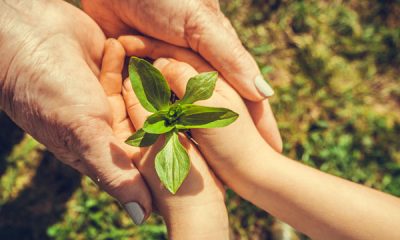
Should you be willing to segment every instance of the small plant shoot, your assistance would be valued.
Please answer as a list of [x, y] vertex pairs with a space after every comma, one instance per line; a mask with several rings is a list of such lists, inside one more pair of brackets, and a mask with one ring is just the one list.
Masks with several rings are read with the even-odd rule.
[[171, 193], [175, 194], [189, 173], [190, 167], [190, 161], [189, 156], [185, 149], [179, 141], [178, 133], [187, 131], [197, 128], [214, 128], [227, 126], [232, 123], [238, 118], [238, 114], [229, 109], [201, 106], [192, 103], [201, 100], [206, 100], [212, 96], [218, 76], [217, 72], [210, 72], [202, 73], [189, 79], [185, 94], [182, 99], [175, 101], [171, 101], [171, 97], [172, 93], [166, 81], [160, 72], [148, 62], [142, 59], [135, 57], [131, 57], [129, 64], [129, 76], [133, 89], [141, 104], [146, 110], [152, 113], [145, 122], [143, 128], [138, 130], [126, 140], [127, 144], [139, 147], [147, 147], [155, 143], [161, 134], [165, 134], [165, 142], [162, 148], [157, 154], [155, 158], [155, 169], [161, 181], [164, 185]]

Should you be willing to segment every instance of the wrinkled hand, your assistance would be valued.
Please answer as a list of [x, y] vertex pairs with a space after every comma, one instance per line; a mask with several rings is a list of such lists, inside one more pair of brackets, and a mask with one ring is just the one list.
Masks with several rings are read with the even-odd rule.
[[[161, 183], [155, 169], [154, 162], [155, 156], [164, 144], [163, 139], [159, 139], [153, 146], [146, 148], [133, 148], [133, 154], [132, 159], [151, 189], [154, 204], [164, 219], [168, 228], [168, 234], [171, 239], [229, 239], [228, 217], [224, 202], [224, 190], [220, 182], [209, 168], [198, 149], [184, 136], [179, 136], [190, 157], [191, 166], [189, 174], [175, 195], [171, 194]], [[116, 39], [109, 39], [106, 43], [100, 78], [101, 83], [108, 98], [113, 114], [112, 128], [116, 137], [123, 141], [133, 134], [135, 129], [140, 129], [150, 113], [142, 107], [133, 90], [129, 78], [125, 79], [124, 84], [121, 76], [125, 58], [125, 50]]]
[[101, 30], [95, 22], [78, 9], [62, 1], [38, 1], [0, 1], [0, 56], [0, 106], [17, 124], [42, 143], [62, 161], [89, 176], [120, 202], [124, 204], [129, 203], [133, 211], [131, 215], [136, 223], [140, 223], [151, 211], [151, 201], [149, 192], [137, 169], [131, 163], [131, 149], [116, 137], [112, 130], [112, 113], [105, 94], [97, 79], [103, 51], [105, 38]]
[[236, 33], [231, 24], [221, 11], [217, 0], [99, 0], [82, 0], [83, 9], [99, 24], [108, 36], [117, 37], [122, 34], [130, 34], [139, 32], [145, 35], [179, 46], [191, 48], [212, 64], [241, 95], [249, 100], [258, 101], [273, 95], [273, 91], [262, 77], [255, 61], [242, 45]]

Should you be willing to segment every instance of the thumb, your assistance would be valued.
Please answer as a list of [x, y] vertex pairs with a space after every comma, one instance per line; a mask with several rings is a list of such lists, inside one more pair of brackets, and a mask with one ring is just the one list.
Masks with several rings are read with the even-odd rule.
[[254, 101], [259, 101], [274, 94], [273, 90], [266, 80], [262, 76], [258, 67], [254, 59], [241, 43], [235, 32], [227, 19], [223, 15], [208, 8], [204, 7], [199, 10], [194, 14], [190, 16], [185, 27], [185, 33], [186, 39], [191, 48], [199, 53], [218, 70], [231, 85], [245, 98]]
[[149, 112], [142, 106], [133, 89], [129, 78], [126, 78], [123, 83], [122, 92], [123, 97], [127, 111], [128, 115], [134, 126], [136, 130], [137, 130], [143, 127], [144, 122], [146, 121], [147, 117], [151, 115], [151, 113]]
[[[104, 190], [119, 201], [132, 219], [135, 224], [141, 224], [151, 214], [151, 197], [146, 185], [139, 172], [133, 164], [131, 160], [133, 158], [132, 151], [128, 151], [122, 142], [113, 136], [111, 128], [105, 122], [95, 121], [92, 122], [89, 120], [90, 127], [85, 128], [84, 126], [80, 127], [77, 135], [78, 139], [78, 146], [73, 146], [74, 150], [78, 152], [78, 156], [81, 160], [85, 170], [84, 172]], [[97, 129], [96, 133], [91, 129]]]

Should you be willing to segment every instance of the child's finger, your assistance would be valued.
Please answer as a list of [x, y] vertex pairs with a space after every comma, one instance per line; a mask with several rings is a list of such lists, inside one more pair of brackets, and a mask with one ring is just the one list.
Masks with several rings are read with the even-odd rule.
[[140, 103], [133, 90], [129, 78], [128, 78], [124, 80], [122, 92], [123, 97], [128, 114], [135, 128], [135, 129], [139, 129], [143, 127], [143, 123], [144, 123], [146, 119], [151, 113], [144, 109]]
[[103, 87], [106, 94], [108, 96], [121, 93], [122, 81], [122, 71], [124, 64], [125, 55], [125, 51], [121, 44], [117, 40], [113, 39], [108, 39], [105, 44], [104, 54], [102, 64], [100, 76], [100, 82]]
[[132, 127], [127, 118], [124, 101], [121, 94], [122, 86], [122, 71], [125, 55], [124, 49], [116, 39], [108, 39], [105, 44], [105, 48], [100, 76], [100, 82], [106, 94], [113, 111], [113, 134], [108, 141], [101, 141], [102, 145], [94, 145], [98, 147], [93, 150], [94, 155], [85, 162], [88, 173], [100, 186], [117, 199], [124, 207], [136, 224], [142, 223], [149, 215], [151, 211], [151, 198], [147, 187], [135, 165], [133, 165], [131, 160], [140, 159], [140, 149], [123, 144], [121, 140], [125, 140], [132, 132]]
[[191, 66], [183, 62], [176, 61], [172, 59], [160, 58], [154, 62], [154, 66], [161, 72], [168, 82], [169, 85], [173, 92], [181, 99], [185, 93], [186, 86], [189, 79], [199, 73]]
[[122, 133], [125, 131], [116, 130], [116, 126], [126, 119], [127, 117], [125, 109], [125, 105], [121, 94], [122, 82], [122, 78], [121, 74], [124, 62], [125, 55], [125, 51], [121, 45], [117, 40], [113, 39], [108, 39], [105, 44], [104, 54], [102, 64], [100, 75], [100, 82], [107, 96], [109, 102], [113, 110], [112, 112], [113, 116], [113, 128], [114, 132], [118, 133]]
[[[185, 93], [187, 84], [190, 78], [194, 76], [198, 75], [198, 71], [189, 64], [172, 59], [161, 58], [154, 61], [154, 66], [159, 69], [168, 82], [170, 87], [179, 98], [183, 97]], [[218, 94], [213, 94], [211, 98], [200, 102], [202, 105], [213, 106], [228, 107], [225, 101], [221, 101], [221, 96], [227, 96], [231, 94], [236, 94], [236, 92], [225, 82], [221, 80], [217, 80], [215, 88], [215, 92]]]
[[[109, 102], [113, 111], [113, 124], [112, 128], [115, 136], [119, 139], [124, 140], [128, 138], [135, 130], [127, 115], [126, 106], [122, 94], [122, 78], [121, 74], [123, 67], [125, 55], [125, 52], [121, 44], [116, 39], [108, 39], [105, 44], [105, 47], [100, 77], [100, 82], [107, 96]], [[139, 152], [139, 148], [123, 145], [125, 148], [125, 152], [128, 153], [131, 159], [136, 158]]]
[[[135, 131], [135, 129], [131, 121], [128, 117], [126, 113], [125, 114], [125, 119], [122, 120], [122, 121], [115, 124], [113, 124], [113, 128], [114, 134], [117, 138], [122, 140], [124, 141], [130, 137]], [[122, 102], [123, 104], [122, 109], [125, 113], [126, 112], [124, 102], [121, 95]]]

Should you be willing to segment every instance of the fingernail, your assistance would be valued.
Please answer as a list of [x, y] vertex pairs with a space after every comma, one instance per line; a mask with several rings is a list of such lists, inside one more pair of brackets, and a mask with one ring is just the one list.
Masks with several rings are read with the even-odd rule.
[[116, 40], [117, 39], [111, 38], [109, 38], [105, 41], [107, 41], [107, 44], [112, 45], [114, 45]]
[[266, 80], [260, 75], [258, 75], [255, 79], [255, 85], [258, 91], [266, 97], [270, 97], [270, 96], [274, 95], [274, 91], [273, 90]]
[[140, 225], [143, 223], [145, 215], [144, 211], [140, 205], [136, 202], [130, 202], [123, 205], [128, 214], [136, 225]]
[[164, 58], [158, 58], [154, 63], [153, 65], [157, 68], [159, 69], [163, 69], [166, 65], [168, 65], [170, 61], [168, 59]]
[[123, 88], [125, 88], [125, 90], [130, 90], [131, 86], [131, 82], [129, 78], [128, 78], [124, 80], [123, 83]]

